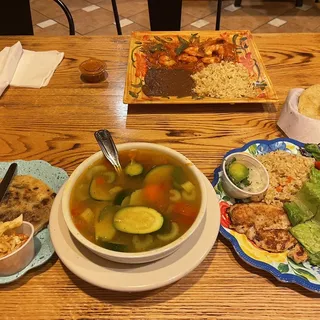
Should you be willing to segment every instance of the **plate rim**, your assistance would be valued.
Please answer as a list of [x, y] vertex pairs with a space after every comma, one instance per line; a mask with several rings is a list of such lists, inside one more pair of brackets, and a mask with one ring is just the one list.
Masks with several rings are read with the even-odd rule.
[[129, 95], [129, 74], [132, 64], [130, 53], [135, 44], [136, 39], [136, 35], [156, 35], [160, 36], [171, 35], [189, 35], [195, 32], [191, 30], [177, 31], [137, 31], [131, 33], [129, 43], [129, 52], [127, 62], [126, 79], [124, 88], [123, 101], [124, 104], [196, 104], [236, 104], [247, 103], [251, 104], [258, 103], [275, 103], [279, 102], [279, 98], [267, 70], [258, 47], [255, 42], [254, 37], [251, 31], [247, 29], [241, 30], [236, 29], [232, 30], [200, 30], [195, 33], [200, 34], [220, 34], [225, 32], [234, 34], [237, 33], [246, 33], [251, 36], [250, 43], [260, 67], [264, 74], [266, 79], [269, 84], [271, 98], [245, 98], [225, 99], [221, 99], [206, 97], [206, 99], [192, 100], [184, 101], [184, 98], [176, 98], [168, 100], [167, 99], [147, 100], [139, 98], [135, 99]]
[[[252, 258], [247, 255], [242, 249], [238, 241], [233, 235], [226, 231], [224, 227], [220, 224], [220, 232], [225, 238], [231, 242], [233, 248], [241, 259], [248, 264], [258, 269], [266, 271], [274, 276], [275, 278], [284, 283], [294, 283], [311, 291], [316, 293], [320, 293], [320, 284], [315, 284], [310, 282], [299, 276], [291, 274], [283, 274], [277, 269], [273, 266], [264, 262]], [[230, 150], [225, 154], [223, 158], [233, 153], [247, 150], [249, 146], [259, 143], [263, 143], [269, 145], [278, 142], [286, 141], [291, 143], [299, 147], [301, 147], [305, 144], [295, 139], [287, 138], [278, 138], [270, 140], [263, 139], [253, 140], [247, 143], [241, 147]], [[212, 185], [214, 188], [219, 180], [219, 173], [221, 170], [221, 165], [214, 170], [213, 177]]]
[[[66, 259], [61, 257], [60, 249], [56, 249], [55, 240], [53, 236], [52, 242], [56, 252], [59, 258], [64, 265], [73, 273], [78, 277], [87, 282], [95, 286], [105, 289], [121, 292], [139, 292], [148, 291], [160, 288], [174, 283], [184, 277], [191, 272], [200, 265], [207, 256], [212, 249], [217, 240], [219, 234], [220, 218], [220, 214], [218, 202], [218, 199], [210, 181], [208, 180], [206, 176], [199, 171], [199, 173], [203, 175], [203, 177], [206, 181], [206, 186], [214, 193], [215, 197], [214, 203], [215, 209], [218, 213], [211, 213], [214, 215], [213, 219], [216, 220], [216, 231], [212, 238], [212, 243], [210, 240], [210, 244], [202, 254], [201, 258], [190, 268], [186, 268], [183, 272], [167, 278], [166, 281], [161, 282], [157, 282], [153, 284], [149, 284], [137, 286], [125, 287], [124, 286], [120, 287], [107, 285], [103, 285], [97, 281], [93, 281], [85, 275], [79, 273], [77, 269], [76, 272], [72, 266], [70, 269], [70, 264], [69, 260], [66, 264]], [[60, 207], [60, 203], [55, 203], [58, 208]], [[61, 197], [63, 189], [59, 191]], [[52, 223], [49, 224], [50, 228], [53, 228]], [[94, 262], [88, 259], [91, 263], [95, 263]], [[52, 213], [51, 212], [50, 219], [51, 220]], [[209, 222], [204, 221], [205, 224]], [[174, 255], [175, 251], [171, 254]], [[156, 261], [150, 263], [156, 263]], [[57, 197], [58, 200], [59, 193]], [[78, 243], [76, 239], [74, 240]], [[104, 259], [99, 257], [97, 258]], [[103, 267], [107, 269], [107, 267]], [[55, 206], [51, 207], [54, 208]], [[207, 220], [207, 214], [206, 217]]]

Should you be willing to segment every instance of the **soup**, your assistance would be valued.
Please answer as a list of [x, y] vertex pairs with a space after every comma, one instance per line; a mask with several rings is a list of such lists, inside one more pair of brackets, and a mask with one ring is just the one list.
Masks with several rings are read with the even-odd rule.
[[187, 167], [180, 164], [168, 156], [154, 151], [146, 150], [132, 150], [120, 152], [119, 156], [121, 165], [124, 169], [121, 175], [117, 174], [111, 164], [104, 158], [96, 162], [80, 176], [72, 190], [70, 208], [73, 221], [80, 233], [90, 241], [100, 246], [111, 250], [125, 252], [137, 252], [146, 251], [162, 247], [174, 241], [187, 231], [197, 217], [200, 207], [200, 192], [199, 187]]

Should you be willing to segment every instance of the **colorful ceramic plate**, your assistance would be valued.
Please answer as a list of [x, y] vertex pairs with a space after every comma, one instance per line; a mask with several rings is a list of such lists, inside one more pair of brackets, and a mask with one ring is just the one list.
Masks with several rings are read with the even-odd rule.
[[[292, 260], [287, 258], [286, 253], [270, 253], [260, 249], [254, 245], [248, 240], [246, 236], [228, 228], [230, 221], [226, 209], [236, 201], [229, 197], [224, 191], [221, 185], [221, 166], [214, 171], [214, 178], [212, 183], [219, 199], [221, 218], [221, 222], [220, 231], [222, 235], [230, 241], [238, 255], [247, 263], [257, 268], [262, 269], [270, 273], [282, 282], [295, 283], [312, 291], [320, 293], [320, 267], [313, 266], [306, 262], [302, 264], [297, 264]], [[272, 151], [280, 150], [284, 150], [293, 154], [300, 154], [299, 148], [304, 145], [296, 140], [285, 138], [280, 138], [271, 141], [265, 140], [260, 140], [252, 141], [240, 148], [229, 151], [225, 156], [237, 152], [246, 152], [255, 155], [260, 155], [268, 153]]]
[[[17, 173], [19, 175], [30, 175], [43, 181], [57, 194], [59, 190], [68, 177], [67, 173], [63, 169], [52, 166], [47, 162], [40, 160], [29, 161], [17, 160], [18, 168]], [[38, 233], [35, 237], [35, 256], [28, 266], [19, 272], [13, 275], [0, 277], [0, 284], [4, 284], [12, 282], [23, 276], [26, 272], [43, 264], [50, 259], [54, 252], [53, 244], [52, 245], [48, 228], [45, 228]], [[12, 162], [0, 162], [0, 179], [4, 176], [8, 168]]]
[[[217, 31], [203, 31], [197, 32], [183, 31], [181, 32], [134, 32], [131, 36], [126, 83], [124, 95], [124, 103], [132, 104], [135, 103], [164, 103], [168, 104], [205, 103], [255, 103], [274, 102], [278, 100], [269, 77], [268, 76], [260, 54], [254, 42], [252, 35], [249, 31], [229, 31], [225, 32]], [[183, 69], [186, 64], [190, 64], [202, 63], [202, 57], [192, 57], [198, 62], [181, 62], [176, 56], [184, 54], [183, 50], [194, 44], [196, 40], [202, 43], [210, 38], [215, 39], [221, 38], [231, 45], [235, 46], [237, 59], [248, 71], [251, 80], [255, 89], [255, 96], [251, 98], [244, 98], [220, 99], [207, 97], [193, 96], [180, 97], [174, 96], [148, 96], [144, 94], [145, 77], [150, 64], [155, 65], [157, 69], [166, 68], [163, 64], [167, 61], [160, 61], [159, 57], [154, 58], [151, 54], [169, 51], [175, 53], [175, 69]], [[192, 66], [192, 71], [196, 68]]]

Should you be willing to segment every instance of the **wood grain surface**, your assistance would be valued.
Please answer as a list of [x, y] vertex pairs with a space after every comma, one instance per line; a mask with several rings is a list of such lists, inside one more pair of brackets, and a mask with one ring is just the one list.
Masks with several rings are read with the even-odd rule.
[[[71, 173], [84, 159], [99, 149], [92, 134], [96, 129], [107, 128], [112, 132], [117, 143], [132, 141], [156, 142], [176, 149], [191, 159], [211, 181], [213, 169], [219, 165], [225, 152], [232, 148], [238, 147], [253, 139], [270, 139], [283, 135], [276, 126], [279, 110], [290, 88], [308, 86], [318, 82], [320, 77], [320, 34], [258, 34], [254, 37], [280, 100], [278, 105], [124, 105], [122, 101], [127, 63], [129, 38], [125, 37], [56, 37], [52, 38], [28, 37], [0, 37], [0, 50], [20, 40], [26, 50], [57, 50], [65, 52], [65, 57], [47, 87], [40, 89], [9, 88], [0, 99], [0, 161], [19, 159], [29, 160], [42, 159]], [[296, 285], [282, 283], [266, 272], [250, 267], [239, 259], [228, 242], [220, 237], [202, 264], [187, 276], [176, 283], [154, 291], [142, 293], [119, 293], [97, 288], [81, 280], [66, 269], [55, 255], [50, 261], [11, 284], [0, 286], [1, 319], [164, 319], [206, 319], [229, 320], [270, 319], [274, 320], [291, 319], [318, 319], [320, 310], [319, 296]], [[78, 65], [90, 56], [106, 61], [109, 75], [108, 82], [95, 85], [84, 84], [80, 80]]]

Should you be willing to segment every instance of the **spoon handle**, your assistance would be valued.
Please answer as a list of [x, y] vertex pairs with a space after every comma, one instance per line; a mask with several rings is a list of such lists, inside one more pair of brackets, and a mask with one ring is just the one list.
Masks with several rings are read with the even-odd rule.
[[120, 174], [122, 173], [122, 169], [119, 161], [118, 152], [116, 146], [110, 133], [108, 130], [99, 130], [94, 133], [94, 135], [104, 155], [110, 162], [114, 167], [117, 173]]

